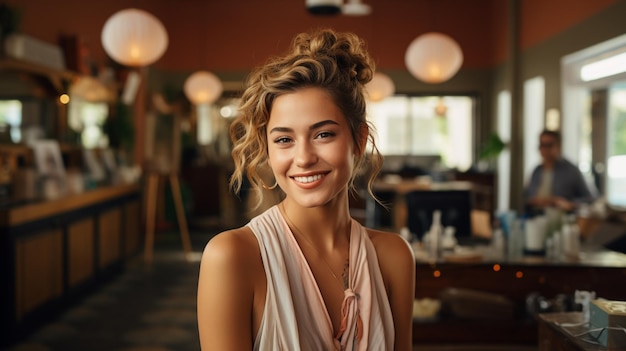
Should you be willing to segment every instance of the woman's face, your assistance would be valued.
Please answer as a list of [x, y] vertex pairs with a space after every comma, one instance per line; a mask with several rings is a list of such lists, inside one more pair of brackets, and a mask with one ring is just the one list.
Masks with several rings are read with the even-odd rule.
[[354, 141], [344, 115], [325, 91], [319, 88], [307, 88], [275, 98], [267, 127], [268, 151], [268, 162], [279, 185], [286, 195], [289, 201], [293, 201], [304, 207], [324, 206], [343, 192], [347, 192], [347, 185], [353, 172], [355, 159], [354, 154]]

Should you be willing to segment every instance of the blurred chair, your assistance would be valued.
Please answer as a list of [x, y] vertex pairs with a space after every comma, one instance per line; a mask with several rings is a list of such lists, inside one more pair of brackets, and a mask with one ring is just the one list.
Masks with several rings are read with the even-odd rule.
[[421, 240], [424, 234], [430, 229], [434, 211], [440, 209], [442, 224], [444, 227], [449, 226], [456, 228], [456, 237], [460, 239], [471, 237], [472, 233], [471, 221], [472, 199], [470, 190], [417, 190], [406, 193], [405, 197], [407, 210], [407, 225], [410, 231], [413, 233]]

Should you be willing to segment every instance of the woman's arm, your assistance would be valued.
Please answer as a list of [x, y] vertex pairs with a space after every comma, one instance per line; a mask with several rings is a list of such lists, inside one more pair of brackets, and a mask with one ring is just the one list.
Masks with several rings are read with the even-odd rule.
[[380, 237], [373, 240], [376, 249], [383, 278], [388, 286], [389, 299], [394, 321], [395, 333], [395, 351], [408, 351], [412, 350], [412, 329], [413, 305], [415, 290], [415, 261], [413, 252], [408, 243], [401, 237], [397, 234], [387, 233], [381, 233]]
[[241, 229], [231, 231], [220, 234], [211, 239], [204, 250], [201, 261], [197, 297], [197, 310], [200, 342], [202, 351], [213, 350], [252, 350], [252, 312], [254, 292], [251, 265], [255, 264], [254, 260], [260, 260], [257, 243], [255, 256], [254, 246], [246, 235], [245, 231]]

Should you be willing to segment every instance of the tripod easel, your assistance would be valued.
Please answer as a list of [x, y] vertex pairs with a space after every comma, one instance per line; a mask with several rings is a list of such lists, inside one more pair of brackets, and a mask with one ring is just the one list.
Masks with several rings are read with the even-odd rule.
[[[146, 214], [146, 234], [144, 256], [146, 262], [151, 263], [153, 259], [153, 252], [157, 204], [157, 200], [159, 179], [164, 176], [156, 172], [150, 172], [147, 177]], [[183, 206], [178, 175], [174, 174], [165, 175], [169, 181], [172, 194], [174, 201], [179, 228], [184, 252], [187, 261], [189, 261], [192, 251], [190, 238], [188, 230], [186, 218]]]
[[151, 263], [153, 259], [155, 229], [157, 206], [159, 187], [159, 180], [166, 177], [169, 181], [170, 189], [174, 202], [179, 230], [185, 255], [187, 261], [191, 261], [192, 250], [190, 238], [182, 199], [178, 172], [180, 161], [180, 117], [178, 113], [172, 113], [175, 110], [170, 106], [159, 96], [154, 96], [153, 102], [169, 113], [173, 114], [173, 118], [171, 160], [171, 166], [166, 169], [149, 168], [147, 172], [146, 191], [146, 232], [144, 256], [146, 262]]

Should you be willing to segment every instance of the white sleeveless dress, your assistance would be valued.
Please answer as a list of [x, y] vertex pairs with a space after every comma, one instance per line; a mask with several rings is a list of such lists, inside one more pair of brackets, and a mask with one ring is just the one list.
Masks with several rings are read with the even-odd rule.
[[394, 329], [391, 311], [375, 250], [364, 227], [352, 219], [350, 239], [349, 280], [341, 310], [342, 324], [339, 336], [333, 336], [333, 327], [321, 294], [310, 268], [292, 233], [277, 206], [273, 206], [262, 214], [252, 219], [248, 225], [258, 240], [267, 280], [267, 287], [265, 307], [258, 333], [255, 339], [254, 350], [265, 351], [283, 350], [296, 351], [349, 350], [394, 350]]

